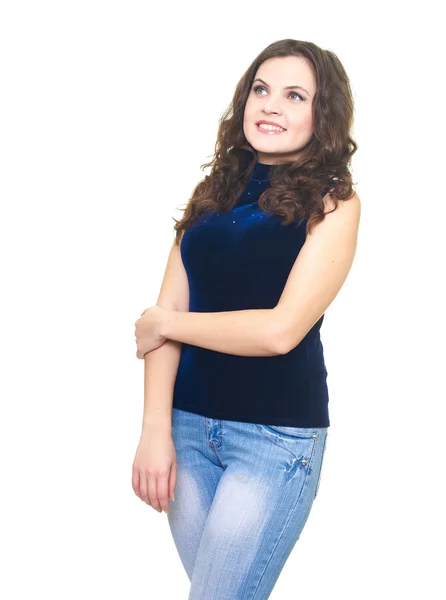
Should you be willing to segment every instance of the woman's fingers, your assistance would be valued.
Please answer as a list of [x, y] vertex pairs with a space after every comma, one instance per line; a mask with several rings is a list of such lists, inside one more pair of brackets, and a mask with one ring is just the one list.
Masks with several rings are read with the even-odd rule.
[[159, 512], [161, 512], [161, 508], [158, 500], [157, 491], [157, 478], [156, 474], [149, 474], [147, 478], [148, 482], [148, 489], [149, 503], [153, 508]]
[[140, 483], [140, 473], [138, 469], [134, 467], [133, 466], [132, 473], [132, 487], [136, 495], [141, 498]]
[[148, 430], [143, 430], [132, 467], [132, 486], [135, 493], [141, 500], [159, 512], [170, 513], [169, 498], [172, 498], [176, 482], [176, 461], [175, 448], [171, 437], [161, 428]]
[[174, 460], [171, 467], [170, 471], [169, 480], [169, 488], [168, 495], [173, 501], [174, 499], [174, 492], [176, 484], [176, 475], [177, 467], [176, 460]]
[[156, 475], [140, 473], [138, 469], [134, 469], [132, 475], [132, 486], [136, 495], [150, 506], [159, 512], [166, 511], [164, 512], [169, 512], [169, 507], [167, 497], [167, 476], [159, 475], [158, 484]]
[[169, 513], [170, 509], [168, 501], [168, 483], [169, 473], [165, 472], [158, 475], [157, 484], [157, 495], [159, 504], [164, 512]]
[[149, 504], [148, 487], [147, 477], [143, 471], [141, 474], [140, 472], [140, 495], [139, 497], [145, 502]]

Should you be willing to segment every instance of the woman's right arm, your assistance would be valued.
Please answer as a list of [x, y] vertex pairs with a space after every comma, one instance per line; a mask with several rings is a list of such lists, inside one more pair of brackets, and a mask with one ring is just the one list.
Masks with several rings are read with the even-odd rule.
[[[173, 393], [181, 352], [182, 343], [171, 340], [167, 340], [162, 346], [153, 351], [146, 354], [144, 358], [144, 408], [142, 429], [150, 428], [162, 429], [167, 432], [171, 431]], [[170, 252], [158, 300], [156, 304], [163, 309], [189, 312], [189, 288], [187, 275], [182, 262], [179, 246], [176, 246], [174, 241]]]
[[[162, 346], [146, 354], [144, 358], [144, 407], [141, 436], [132, 468], [132, 486], [136, 495], [159, 512], [169, 510], [168, 497], [173, 498], [174, 489], [176, 484], [176, 457], [171, 428], [173, 396], [173, 391], [181, 353], [182, 343], [168, 339]], [[179, 311], [189, 311], [189, 289], [187, 276], [182, 261], [179, 247], [174, 242], [170, 252], [157, 304], [162, 308]]]

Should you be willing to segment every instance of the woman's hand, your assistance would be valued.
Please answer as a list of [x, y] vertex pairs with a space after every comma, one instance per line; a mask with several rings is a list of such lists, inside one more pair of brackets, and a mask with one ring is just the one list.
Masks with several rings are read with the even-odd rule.
[[137, 350], [136, 357], [142, 359], [149, 352], [158, 348], [164, 344], [167, 339], [161, 335], [162, 326], [166, 311], [157, 305], [144, 310], [141, 316], [135, 323], [135, 335], [137, 346]]
[[176, 474], [177, 468], [176, 453], [171, 433], [160, 427], [153, 426], [143, 430], [132, 467], [132, 487], [136, 495], [150, 506], [159, 512], [169, 513], [169, 498], [173, 500], [176, 483]]

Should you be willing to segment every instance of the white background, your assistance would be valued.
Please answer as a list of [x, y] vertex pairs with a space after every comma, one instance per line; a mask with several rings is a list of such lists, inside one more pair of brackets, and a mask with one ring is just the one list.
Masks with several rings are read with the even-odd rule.
[[313, 42], [336, 53], [348, 71], [355, 97], [356, 117], [353, 134], [360, 147], [353, 159], [353, 178], [363, 205], [357, 256], [346, 283], [327, 312], [322, 331], [328, 374], [331, 425], [318, 497], [302, 536], [285, 566], [270, 598], [341, 598], [345, 600], [444, 599], [444, 495], [440, 492], [444, 477], [445, 393], [444, 374], [444, 205], [444, 62], [438, 4], [424, 1], [417, 10], [405, 2], [360, 3], [216, 2], [159, 3], [97, 0], [23, 2], [3, 1], [0, 8], [1, 380], [1, 561], [0, 596], [5, 599], [186, 599], [190, 585], [171, 537], [166, 515], [150, 508], [133, 493], [130, 472], [140, 433], [143, 402], [143, 362], [135, 357], [134, 322], [145, 308], [155, 305], [173, 236], [173, 216], [178, 218], [213, 153], [219, 118], [230, 102], [237, 82], [256, 55], [272, 42], [289, 37]]

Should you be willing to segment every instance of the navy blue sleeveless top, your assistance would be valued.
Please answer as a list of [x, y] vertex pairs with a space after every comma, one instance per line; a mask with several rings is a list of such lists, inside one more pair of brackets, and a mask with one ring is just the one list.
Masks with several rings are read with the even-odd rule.
[[[274, 308], [278, 303], [290, 271], [306, 238], [306, 219], [300, 224], [281, 225], [282, 218], [260, 210], [258, 203], [259, 196], [270, 184], [269, 175], [270, 165], [257, 162], [249, 181], [234, 207], [228, 212], [206, 211], [184, 232], [180, 247], [181, 255], [188, 279], [190, 294], [190, 312], [215, 312]], [[286, 354], [266, 357], [231, 355], [183, 343], [174, 389], [173, 407], [212, 418], [262, 424], [302, 427], [329, 427], [327, 375], [320, 333], [323, 315], [296, 347]]]

